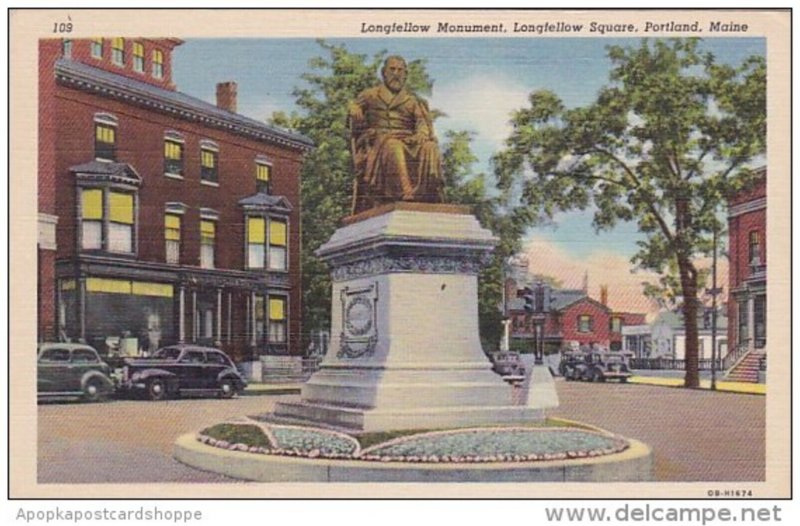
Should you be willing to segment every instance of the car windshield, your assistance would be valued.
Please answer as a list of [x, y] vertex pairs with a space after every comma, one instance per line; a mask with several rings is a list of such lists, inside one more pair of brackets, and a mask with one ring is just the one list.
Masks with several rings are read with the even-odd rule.
[[182, 351], [178, 348], [171, 348], [167, 347], [169, 348], [164, 348], [157, 351], [153, 354], [152, 358], [157, 359], [163, 359], [176, 360], [180, 355]]

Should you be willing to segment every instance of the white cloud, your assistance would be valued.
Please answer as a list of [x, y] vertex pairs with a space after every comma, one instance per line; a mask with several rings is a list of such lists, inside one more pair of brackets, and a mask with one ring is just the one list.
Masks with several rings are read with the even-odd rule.
[[448, 116], [437, 121], [437, 127], [461, 130], [470, 130], [477, 133], [476, 140], [485, 142], [494, 149], [499, 148], [512, 130], [509, 121], [511, 112], [527, 105], [527, 96], [534, 88], [525, 86], [513, 79], [500, 75], [486, 75], [474, 74], [454, 82], [436, 82], [430, 102], [431, 107], [444, 111]]

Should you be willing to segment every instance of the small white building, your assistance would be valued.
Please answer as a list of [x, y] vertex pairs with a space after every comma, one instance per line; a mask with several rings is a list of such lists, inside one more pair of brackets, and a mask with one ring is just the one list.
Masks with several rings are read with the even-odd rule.
[[[685, 359], [686, 339], [682, 312], [668, 311], [662, 311], [651, 324], [628, 326], [622, 328], [623, 343], [623, 350], [632, 353], [637, 358], [667, 358], [681, 360]], [[711, 359], [712, 337], [710, 314], [702, 312], [698, 315], [699, 351], [699, 359]], [[719, 358], [723, 357], [728, 353], [727, 334], [727, 318], [724, 314], [724, 309], [718, 310], [716, 340]]]

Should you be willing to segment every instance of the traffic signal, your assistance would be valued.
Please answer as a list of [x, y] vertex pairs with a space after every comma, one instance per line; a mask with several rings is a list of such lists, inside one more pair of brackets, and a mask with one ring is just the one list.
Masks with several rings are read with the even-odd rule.
[[520, 291], [519, 296], [523, 297], [524, 303], [524, 308], [525, 312], [530, 313], [535, 312], [535, 301], [536, 299], [533, 290], [527, 287], [526, 287]]

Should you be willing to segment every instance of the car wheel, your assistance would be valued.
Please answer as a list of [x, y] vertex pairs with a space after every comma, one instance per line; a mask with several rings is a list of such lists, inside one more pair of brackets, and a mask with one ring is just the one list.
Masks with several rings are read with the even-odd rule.
[[165, 399], [167, 396], [167, 388], [165, 383], [162, 379], [156, 378], [148, 381], [147, 391], [148, 397], [152, 400], [156, 401]]
[[92, 378], [87, 381], [84, 387], [84, 400], [91, 402], [95, 402], [102, 399], [106, 392], [106, 387], [100, 379]]
[[225, 399], [229, 399], [233, 397], [236, 393], [236, 385], [232, 380], [228, 379], [222, 379], [219, 384], [219, 397]]

